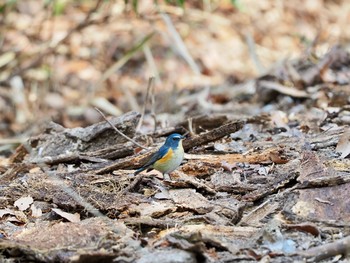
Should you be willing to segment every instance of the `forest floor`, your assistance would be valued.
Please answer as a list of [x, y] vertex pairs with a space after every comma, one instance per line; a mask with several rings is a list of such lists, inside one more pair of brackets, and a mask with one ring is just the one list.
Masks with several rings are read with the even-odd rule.
[[[350, 117], [350, 62], [348, 25], [350, 5], [345, 1], [314, 1], [295, 1], [291, 4], [271, 1], [203, 2], [203, 6], [187, 3], [185, 8], [167, 5], [139, 4], [137, 13], [131, 6], [111, 1], [88, 1], [73, 5], [50, 4], [43, 6], [36, 1], [24, 1], [2, 8], [2, 23], [8, 27], [1, 42], [0, 71], [0, 262], [7, 262], [255, 262], [347, 262], [350, 251]], [[175, 132], [187, 135], [183, 143], [186, 154], [182, 165], [168, 178], [156, 171], [134, 175], [135, 170], [144, 164], [170, 134]]]

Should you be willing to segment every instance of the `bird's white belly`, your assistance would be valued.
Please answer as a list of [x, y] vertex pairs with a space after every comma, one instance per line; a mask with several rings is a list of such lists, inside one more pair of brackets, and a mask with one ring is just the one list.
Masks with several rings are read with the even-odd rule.
[[172, 150], [174, 151], [172, 156], [171, 159], [166, 162], [161, 163], [157, 163], [152, 167], [155, 169], [163, 173], [164, 174], [168, 174], [178, 168], [182, 161], [184, 156], [184, 152], [181, 144], [176, 150]]
[[180, 166], [181, 163], [183, 159], [184, 155], [183, 149], [181, 152], [181, 149], [177, 149], [174, 153], [175, 153], [173, 159], [170, 163], [168, 169], [163, 173], [170, 173]]

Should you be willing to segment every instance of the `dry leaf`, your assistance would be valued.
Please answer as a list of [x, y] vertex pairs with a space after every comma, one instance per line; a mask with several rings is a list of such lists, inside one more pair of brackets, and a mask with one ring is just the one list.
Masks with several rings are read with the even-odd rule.
[[287, 129], [287, 130], [289, 129], [288, 122], [289, 121], [286, 113], [281, 111], [273, 111], [271, 114], [271, 120], [276, 126], [277, 127], [282, 127]]
[[1, 218], [5, 215], [15, 215], [15, 212], [9, 209], [0, 209], [0, 218]]
[[283, 152], [277, 151], [272, 151], [269, 153], [269, 157], [272, 162], [278, 164], [284, 164], [288, 162], [288, 160], [283, 154]]
[[41, 208], [36, 207], [33, 203], [30, 208], [31, 209], [31, 213], [33, 217], [37, 218], [42, 216], [42, 212]]
[[341, 158], [343, 158], [347, 157], [350, 153], [350, 129], [347, 129], [340, 137], [338, 143], [336, 147], [336, 151], [341, 153], [340, 159]]
[[41, 168], [39, 167], [35, 167], [31, 169], [30, 168], [29, 173], [34, 174], [32, 173], [37, 173], [41, 171]]
[[16, 201], [15, 201], [14, 205], [16, 208], [17, 206], [20, 211], [24, 211], [24, 210], [28, 209], [33, 202], [34, 201], [32, 197], [28, 196], [27, 197], [23, 197], [19, 199]]
[[15, 52], [9, 52], [2, 54], [0, 57], [0, 67], [2, 67], [14, 60], [15, 56], [16, 56]]
[[264, 81], [259, 81], [260, 87], [268, 89], [274, 90], [282, 94], [297, 98], [308, 98], [310, 95], [306, 92], [302, 90], [299, 90], [293, 87], [291, 87], [285, 86], [276, 82], [262, 80]]
[[24, 223], [24, 222], [20, 220], [16, 217], [15, 216], [11, 216], [7, 218], [6, 221], [13, 223]]
[[52, 211], [53, 211], [57, 214], [71, 222], [78, 222], [82, 221], [80, 219], [80, 214], [77, 213], [73, 214], [65, 212], [60, 209], [52, 209]]
[[28, 219], [25, 213], [21, 211], [14, 211], [14, 215], [16, 219], [15, 221], [13, 218], [13, 217], [8, 218], [7, 221], [15, 222], [20, 223], [24, 223], [24, 224], [28, 222]]

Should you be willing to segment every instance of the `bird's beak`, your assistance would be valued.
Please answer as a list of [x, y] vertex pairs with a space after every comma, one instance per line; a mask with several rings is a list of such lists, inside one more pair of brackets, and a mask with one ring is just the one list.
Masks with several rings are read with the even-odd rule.
[[185, 139], [185, 136], [181, 136], [181, 140]]

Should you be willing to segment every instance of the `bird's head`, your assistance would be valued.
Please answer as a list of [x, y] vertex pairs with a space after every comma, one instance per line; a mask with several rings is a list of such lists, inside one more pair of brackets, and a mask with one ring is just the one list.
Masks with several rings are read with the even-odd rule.
[[181, 142], [184, 138], [185, 137], [177, 133], [174, 133], [167, 137], [165, 144], [167, 146], [173, 148], [177, 148]]

